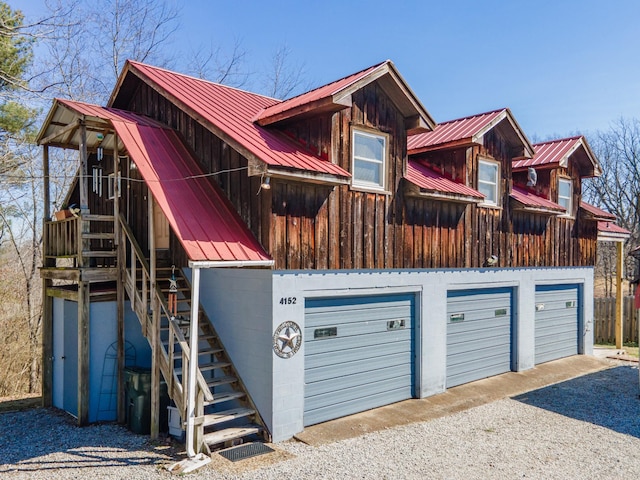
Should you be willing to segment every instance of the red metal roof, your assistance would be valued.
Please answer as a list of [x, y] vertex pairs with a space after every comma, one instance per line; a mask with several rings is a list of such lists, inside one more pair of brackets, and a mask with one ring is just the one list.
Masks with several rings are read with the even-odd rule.
[[481, 193], [466, 185], [446, 177], [430, 168], [417, 160], [409, 159], [407, 165], [407, 172], [404, 178], [426, 191], [469, 197], [473, 199], [483, 200], [486, 197]]
[[495, 121], [503, 117], [506, 113], [508, 109], [504, 108], [498, 110], [440, 123], [437, 126], [433, 131], [409, 136], [407, 146], [409, 153], [423, 149], [453, 142], [467, 141], [472, 142], [474, 136], [484, 133]]
[[599, 234], [610, 234], [627, 236], [631, 235], [631, 232], [624, 228], [619, 226], [612, 222], [599, 221], [597, 226]]
[[349, 172], [330, 162], [322, 159], [305, 150], [298, 144], [280, 132], [258, 126], [252, 121], [263, 109], [276, 104], [277, 100], [248, 92], [136, 62], [128, 61], [128, 67], [166, 93], [185, 108], [209, 122], [238, 147], [242, 153], [256, 158], [271, 166], [278, 166], [350, 178]]
[[528, 190], [515, 185], [513, 185], [510, 197], [525, 207], [533, 209], [539, 209], [551, 212], [564, 213], [567, 209], [556, 203], [539, 196]]
[[614, 221], [618, 218], [614, 215], [597, 207], [587, 203], [581, 200], [580, 204], [580, 208], [584, 210], [587, 214], [597, 220], [602, 220], [604, 221], [609, 220]]
[[133, 160], [184, 249], [189, 259], [194, 261], [235, 262], [259, 266], [269, 266], [272, 262], [227, 199], [222, 191], [209, 181], [176, 132], [151, 119], [121, 110], [67, 100], [56, 100], [55, 109], [58, 103], [77, 114], [110, 121], [129, 155]]
[[518, 159], [513, 161], [512, 166], [514, 170], [545, 165], [558, 164], [562, 162], [566, 162], [567, 157], [581, 146], [581, 136], [576, 136], [563, 139], [560, 139], [542, 143], [534, 144], [535, 154], [531, 159]]
[[257, 121], [286, 111], [295, 109], [300, 106], [314, 103], [328, 98], [357, 82], [387, 62], [382, 62], [358, 72], [315, 89], [292, 98], [267, 107], [255, 117]]
[[221, 191], [208, 181], [195, 160], [173, 130], [134, 123], [127, 120], [112, 120], [114, 127], [176, 235], [182, 244], [189, 259], [195, 261], [224, 261], [270, 264], [270, 259]]

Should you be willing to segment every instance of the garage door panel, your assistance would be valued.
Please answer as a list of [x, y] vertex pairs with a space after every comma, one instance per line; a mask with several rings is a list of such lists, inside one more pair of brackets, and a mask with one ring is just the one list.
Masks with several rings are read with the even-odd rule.
[[[401, 332], [407, 329], [402, 327], [403, 324], [406, 327], [410, 320], [408, 317], [393, 316], [385, 319], [376, 319], [368, 321], [348, 322], [343, 323], [334, 321], [319, 326], [315, 328], [305, 328], [305, 332], [306, 338], [310, 341], [317, 340], [325, 342], [331, 341], [336, 338], [355, 336], [370, 335], [379, 332], [386, 334], [390, 331], [389, 322], [400, 322], [392, 324], [399, 326], [396, 332]], [[335, 329], [335, 336], [316, 338], [316, 330], [321, 334], [327, 327]], [[371, 340], [375, 343], [376, 339]]]
[[[447, 351], [448, 363], [466, 362], [476, 362], [482, 359], [483, 357], [497, 355], [504, 352], [509, 349], [509, 339], [507, 339], [502, 341], [489, 344], [486, 341], [482, 342], [470, 342], [463, 344], [457, 344], [449, 346]], [[449, 362], [449, 356], [451, 361]]]
[[402, 330], [375, 333], [357, 336], [342, 336], [327, 338], [320, 340], [314, 340], [307, 336], [307, 342], [305, 345], [305, 351], [307, 355], [311, 355], [322, 352], [340, 352], [352, 348], [357, 348], [380, 345], [384, 343], [402, 343], [406, 342], [410, 344], [412, 331], [406, 328]]
[[305, 302], [305, 312], [304, 349], [305, 353], [305, 403], [304, 424], [309, 425], [376, 407], [411, 397], [414, 389], [414, 295], [396, 295], [315, 299]]
[[[480, 328], [475, 328], [475, 326], [465, 325], [468, 329], [466, 331], [457, 325], [454, 328], [450, 323], [448, 330], [450, 343], [462, 343], [470, 341], [474, 341], [489, 340], [497, 337], [500, 338], [505, 337], [510, 339], [510, 330], [507, 325], [498, 325], [484, 329]], [[505, 323], [505, 320], [501, 320], [503, 324]], [[480, 322], [479, 325], [483, 325]]]
[[447, 387], [453, 386], [510, 371], [512, 364], [512, 290], [505, 288], [448, 292], [447, 302]]
[[361, 396], [355, 399], [336, 404], [326, 405], [316, 408], [308, 410], [305, 409], [305, 418], [304, 416], [305, 425], [311, 425], [329, 420], [334, 419], [337, 411], [343, 412], [342, 416], [356, 413], [378, 407], [385, 404], [393, 403], [410, 398], [411, 392], [404, 390], [397, 390], [392, 392], [380, 392], [372, 393], [367, 396]]
[[340, 374], [343, 376], [355, 374], [363, 372], [368, 374], [372, 371], [378, 372], [386, 368], [392, 368], [400, 366], [404, 368], [407, 362], [411, 360], [409, 353], [402, 352], [383, 356], [379, 355], [348, 362], [336, 362], [332, 364], [328, 364], [315, 361], [306, 366], [306, 370], [305, 378], [308, 383], [324, 380], [332, 378], [336, 378], [336, 370], [334, 366], [339, 363], [340, 365]]
[[380, 345], [376, 348], [363, 347], [340, 351], [338, 356], [335, 351], [326, 351], [322, 353], [316, 353], [305, 356], [305, 369], [317, 368], [320, 365], [344, 365], [350, 362], [362, 359], [368, 359], [393, 355], [406, 350], [412, 345], [409, 340], [400, 349], [397, 341], [389, 344]]
[[[305, 386], [305, 395], [311, 398], [317, 396], [329, 396], [333, 395], [337, 398], [341, 398], [342, 392], [351, 391], [356, 395], [361, 395], [364, 391], [373, 389], [382, 388], [389, 390], [399, 388], [406, 386], [408, 375], [406, 371], [396, 366], [380, 368], [374, 375], [369, 371], [348, 374], [341, 377], [335, 377], [327, 378], [310, 382]], [[374, 377], [376, 381], [372, 381]], [[308, 405], [311, 407], [312, 403]]]
[[398, 302], [392, 306], [385, 305], [379, 308], [373, 308], [353, 309], [343, 312], [332, 310], [333, 311], [314, 312], [305, 323], [306, 327], [313, 328], [322, 325], [322, 326], [333, 323], [345, 324], [367, 321], [386, 320], [394, 317], [403, 318], [407, 318], [407, 312], [408, 304]]
[[450, 372], [447, 373], [447, 387], [450, 387], [460, 385], [481, 379], [497, 375], [510, 371], [511, 367], [511, 362], [500, 362], [498, 363], [491, 363], [487, 365], [483, 364], [473, 368], [468, 368], [456, 373]]
[[578, 306], [579, 298], [579, 290], [577, 285], [557, 285], [553, 286], [536, 286], [535, 339], [535, 363], [538, 364], [577, 354], [579, 350], [580, 319]]

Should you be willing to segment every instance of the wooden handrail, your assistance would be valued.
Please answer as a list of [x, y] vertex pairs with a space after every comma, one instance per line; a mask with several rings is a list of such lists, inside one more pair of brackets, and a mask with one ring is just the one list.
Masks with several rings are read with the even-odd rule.
[[[147, 328], [147, 324], [153, 322], [147, 307], [154, 297], [161, 310], [159, 318], [163, 316], [169, 320], [169, 340], [167, 348], [159, 342], [161, 358], [161, 367], [166, 365], [166, 370], [161, 368], [162, 375], [167, 383], [169, 391], [178, 395], [171, 395], [177, 406], [181, 412], [182, 418], [186, 418], [187, 375], [183, 373], [181, 382], [173, 367], [174, 353], [174, 344], [178, 342], [182, 351], [182, 364], [183, 372], [188, 372], [190, 348], [178, 322], [172, 318], [164, 295], [157, 283], [152, 291], [149, 287], [151, 275], [150, 266], [136, 240], [131, 228], [122, 214], [120, 214], [121, 240], [122, 244], [130, 247], [131, 256], [129, 265], [124, 265], [126, 279], [132, 308], [137, 314], [142, 324], [143, 333], [148, 337], [148, 332], [153, 332], [154, 328]], [[213, 396], [200, 369], [197, 369], [197, 387], [207, 401], [213, 401]], [[137, 264], [142, 268], [140, 274], [142, 282], [140, 290], [138, 289]], [[137, 301], [141, 303], [141, 307], [136, 306]], [[157, 343], [151, 341], [152, 345]]]

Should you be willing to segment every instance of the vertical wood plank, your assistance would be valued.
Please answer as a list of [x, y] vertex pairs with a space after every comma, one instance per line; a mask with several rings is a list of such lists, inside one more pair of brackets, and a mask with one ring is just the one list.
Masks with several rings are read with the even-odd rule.
[[78, 284], [78, 333], [77, 337], [78, 355], [78, 363], [77, 422], [78, 426], [84, 426], [88, 424], [89, 416], [89, 397], [90, 371], [89, 367], [90, 355], [90, 284], [81, 280]]

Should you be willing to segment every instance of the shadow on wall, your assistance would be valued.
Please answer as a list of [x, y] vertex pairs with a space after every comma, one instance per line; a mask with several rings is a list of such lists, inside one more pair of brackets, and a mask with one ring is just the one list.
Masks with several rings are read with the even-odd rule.
[[640, 412], [639, 383], [638, 367], [620, 366], [614, 368], [590, 374], [514, 397], [514, 400], [563, 415], [567, 417], [601, 426], [620, 433], [640, 438]]

